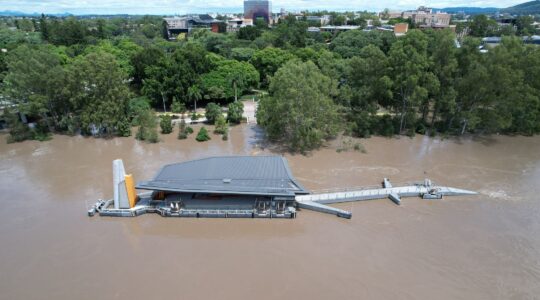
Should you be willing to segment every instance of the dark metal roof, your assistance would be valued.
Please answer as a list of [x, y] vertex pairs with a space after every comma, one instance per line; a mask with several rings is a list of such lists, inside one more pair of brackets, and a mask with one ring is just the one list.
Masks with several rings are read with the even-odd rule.
[[292, 196], [296, 194], [307, 194], [308, 192], [292, 175], [285, 158], [278, 156], [230, 156], [226, 157], [213, 157], [191, 161], [167, 165], [160, 170], [153, 180], [138, 183], [137, 189], [183, 192], [229, 194], [269, 195]]

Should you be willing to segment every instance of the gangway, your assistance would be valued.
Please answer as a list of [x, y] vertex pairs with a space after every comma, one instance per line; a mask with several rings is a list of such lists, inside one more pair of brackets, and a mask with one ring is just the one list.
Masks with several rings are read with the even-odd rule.
[[340, 217], [351, 218], [352, 213], [326, 205], [324, 204], [329, 204], [362, 201], [388, 198], [398, 205], [401, 204], [401, 198], [406, 197], [421, 197], [424, 199], [440, 199], [444, 196], [459, 196], [476, 195], [476, 192], [449, 187], [433, 186], [430, 180], [426, 179], [423, 183], [398, 187], [394, 187], [386, 177], [383, 181], [383, 188], [362, 189], [358, 190], [302, 195], [298, 195], [295, 197], [298, 207], [336, 215]]

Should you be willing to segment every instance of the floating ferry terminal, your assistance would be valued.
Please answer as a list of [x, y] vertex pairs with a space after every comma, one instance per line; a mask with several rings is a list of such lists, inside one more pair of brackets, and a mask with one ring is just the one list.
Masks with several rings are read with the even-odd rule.
[[[388, 179], [383, 180], [380, 188], [346, 190], [329, 193], [312, 194], [295, 179], [285, 158], [280, 156], [226, 156], [224, 157], [212, 157], [167, 165], [162, 168], [152, 180], [135, 183], [132, 176], [126, 174], [122, 160], [113, 161], [114, 198], [109, 200], [100, 200], [87, 211], [89, 216], [133, 217], [148, 213], [157, 213], [165, 217], [230, 218], [295, 218], [299, 209], [306, 209], [331, 214], [345, 218], [351, 218], [352, 213], [327, 205], [335, 203], [380, 199], [388, 199], [399, 205], [404, 197], [421, 197], [425, 199], [440, 199], [444, 196], [453, 196], [476, 195], [471, 191], [448, 187], [435, 186], [427, 179], [422, 183], [394, 188]], [[138, 195], [136, 190], [146, 190]]]

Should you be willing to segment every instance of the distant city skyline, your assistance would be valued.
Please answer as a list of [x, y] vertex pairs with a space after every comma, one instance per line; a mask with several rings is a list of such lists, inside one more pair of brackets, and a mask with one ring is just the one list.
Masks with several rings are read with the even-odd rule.
[[[25, 13], [67, 13], [80, 14], [164, 14], [171, 15], [175, 14], [216, 12], [221, 13], [243, 13], [243, 0], [157, 0], [151, 1], [129, 0], [94, 0], [90, 1], [84, 0], [22, 0], [12, 1], [0, 0], [0, 11], [17, 11]], [[282, 8], [292, 11], [309, 10], [313, 11], [318, 10], [356, 11], [361, 10], [380, 11], [386, 8], [393, 10], [399, 10], [414, 9], [421, 5], [438, 8], [464, 6], [473, 7], [498, 7], [502, 8], [526, 2], [525, 0], [481, 1], [464, 1], [460, 0], [434, 1], [401, 0], [395, 1], [384, 0], [380, 1], [352, 0], [338, 3], [321, 0], [277, 0], [272, 2], [273, 11], [277, 12]]]

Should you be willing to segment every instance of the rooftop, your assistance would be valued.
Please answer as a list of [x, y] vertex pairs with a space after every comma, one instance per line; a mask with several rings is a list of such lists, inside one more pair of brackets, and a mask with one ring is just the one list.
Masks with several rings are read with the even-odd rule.
[[139, 189], [194, 193], [233, 194], [286, 196], [293, 196], [297, 194], [307, 194], [308, 192], [293, 176], [285, 158], [278, 156], [229, 156], [225, 157], [213, 157], [179, 163], [164, 166], [151, 181], [139, 182], [135, 188]]

